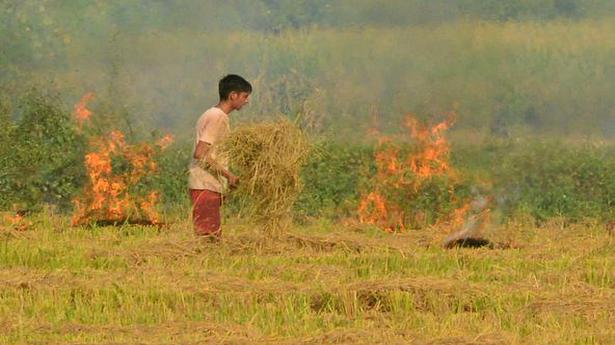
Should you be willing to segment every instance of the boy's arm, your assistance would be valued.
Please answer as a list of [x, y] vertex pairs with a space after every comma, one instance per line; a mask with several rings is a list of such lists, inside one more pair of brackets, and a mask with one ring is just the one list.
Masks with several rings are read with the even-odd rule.
[[193, 157], [200, 162], [201, 167], [205, 168], [207, 170], [212, 171], [223, 176], [228, 179], [230, 185], [235, 187], [238, 183], [238, 178], [229, 171], [221, 166], [218, 162], [211, 158], [210, 152], [211, 148], [211, 144], [203, 141], [198, 141], [194, 153]]

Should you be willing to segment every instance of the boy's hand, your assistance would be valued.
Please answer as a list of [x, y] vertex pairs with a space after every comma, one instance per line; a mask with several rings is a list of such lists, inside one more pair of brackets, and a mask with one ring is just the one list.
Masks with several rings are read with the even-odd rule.
[[228, 174], [230, 175], [227, 177], [230, 187], [233, 188], [233, 189], [238, 187], [239, 183], [239, 178], [236, 176], [232, 174]]

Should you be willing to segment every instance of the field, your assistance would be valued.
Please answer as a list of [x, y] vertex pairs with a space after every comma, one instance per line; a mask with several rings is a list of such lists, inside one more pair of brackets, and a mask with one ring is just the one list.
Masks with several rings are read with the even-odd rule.
[[450, 344], [606, 344], [615, 342], [615, 236], [609, 235], [602, 223], [582, 223], [565, 228], [555, 220], [539, 228], [518, 221], [489, 229], [488, 236], [497, 245], [493, 248], [443, 250], [438, 244], [443, 229], [433, 228], [394, 235], [365, 226], [336, 224], [323, 221], [296, 227], [276, 241], [262, 238], [252, 225], [233, 218], [226, 219], [222, 244], [203, 243], [194, 238], [187, 216], [167, 216], [168, 225], [163, 228], [132, 226], [82, 228], [69, 226], [69, 219], [47, 211], [27, 219], [32, 223], [20, 231], [3, 225], [0, 246], [0, 344], [124, 344], [275, 343], [298, 344], [361, 343]]
[[[615, 0], [388, 0], [380, 3], [372, 0], [100, 1], [19, 1], [0, 1], [0, 344], [374, 344], [615, 344]], [[248, 108], [232, 114], [231, 127], [236, 131], [248, 123], [287, 119], [300, 128], [312, 147], [303, 166], [283, 152], [262, 157], [298, 164], [283, 175], [277, 165], [272, 174], [284, 178], [252, 200], [241, 187], [226, 198], [222, 243], [211, 243], [194, 237], [186, 191], [186, 167], [192, 156], [194, 124], [200, 114], [218, 101], [217, 80], [229, 73], [241, 74], [254, 85]], [[269, 205], [290, 175], [299, 197], [278, 209], [293, 223], [246, 212], [244, 200]], [[481, 230], [490, 247], [443, 249], [446, 234], [466, 226]], [[262, 220], [291, 226], [266, 237]], [[129, 220], [158, 225], [92, 226]], [[231, 171], [239, 172], [237, 155], [231, 158]]]

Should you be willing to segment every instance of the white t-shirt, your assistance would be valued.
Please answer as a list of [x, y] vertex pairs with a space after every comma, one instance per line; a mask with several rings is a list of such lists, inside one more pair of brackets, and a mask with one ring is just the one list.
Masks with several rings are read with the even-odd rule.
[[198, 160], [194, 159], [194, 151], [198, 142], [201, 141], [211, 144], [210, 157], [221, 165], [223, 168], [228, 170], [228, 157], [219, 151], [218, 147], [230, 131], [229, 116], [220, 109], [216, 107], [212, 107], [204, 112], [198, 120], [195, 129], [196, 134], [193, 149], [193, 153], [189, 169], [189, 173], [188, 184], [190, 189], [205, 190], [209, 190], [220, 193], [225, 191], [227, 183], [226, 178], [222, 176], [217, 176], [199, 166]]

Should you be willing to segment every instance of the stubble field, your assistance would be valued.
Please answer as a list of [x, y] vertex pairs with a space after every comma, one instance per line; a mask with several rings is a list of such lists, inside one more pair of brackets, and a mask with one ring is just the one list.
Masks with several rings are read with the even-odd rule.
[[296, 227], [276, 240], [262, 238], [257, 229], [241, 220], [226, 220], [223, 242], [215, 244], [194, 239], [188, 218], [172, 217], [170, 225], [160, 228], [125, 225], [115, 227], [73, 228], [68, 219], [48, 212], [30, 218], [25, 230], [3, 225], [0, 246], [0, 344], [199, 344], [203, 343], [368, 344], [607, 344], [615, 342], [615, 236], [610, 235], [603, 224], [588, 223], [564, 227], [556, 221], [539, 228], [519, 222], [491, 228], [487, 234], [495, 248], [460, 248], [448, 250], [439, 247], [442, 230], [434, 228], [394, 235], [369, 227], [318, 222]]

